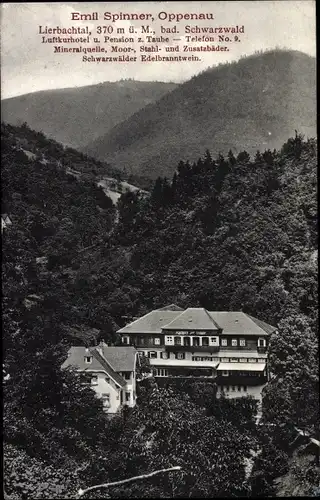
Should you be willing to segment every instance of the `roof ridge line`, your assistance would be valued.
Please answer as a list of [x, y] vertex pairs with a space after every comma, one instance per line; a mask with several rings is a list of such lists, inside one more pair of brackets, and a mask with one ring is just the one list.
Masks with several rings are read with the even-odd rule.
[[[109, 369], [111, 369], [111, 373], [112, 372], [123, 379], [124, 384], [125, 382], [125, 381], [123, 377], [118, 373], [106, 359], [97, 349], [95, 346], [91, 352], [95, 355], [95, 356], [97, 360], [101, 363], [99, 359], [99, 357], [101, 357], [103, 361], [104, 361]], [[112, 373], [110, 374], [112, 377]], [[98, 359], [97, 357], [98, 354]]]
[[209, 312], [206, 308], [203, 308], [206, 313], [215, 326], [220, 330], [223, 330], [219, 324], [213, 319]]
[[268, 332], [258, 324], [255, 320], [256, 320], [260, 323], [262, 323], [266, 325], [271, 328], [271, 329], [276, 330], [276, 327], [275, 327], [264, 321], [259, 319], [260, 318], [255, 318], [252, 316], [246, 313], [242, 313], [245, 314], [249, 319], [249, 320], [253, 322], [256, 326], [263, 331], [263, 332], [268, 334]]
[[131, 325], [137, 322], [138, 321], [139, 321], [143, 318], [149, 315], [155, 311], [153, 310], [145, 314], [141, 317], [140, 317], [133, 321], [129, 323], [120, 329], [121, 331], [121, 329], [127, 327], [125, 326]]
[[162, 330], [167, 327], [173, 322], [175, 321], [188, 310], [186, 309], [182, 311], [176, 311], [180, 313], [179, 315], [175, 317], [175, 318], [165, 325], [162, 326], [161, 329]]

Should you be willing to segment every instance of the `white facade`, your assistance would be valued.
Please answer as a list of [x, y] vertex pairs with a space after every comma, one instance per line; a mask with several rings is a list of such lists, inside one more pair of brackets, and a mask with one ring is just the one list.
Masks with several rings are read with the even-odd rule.
[[243, 397], [247, 396], [251, 396], [259, 402], [262, 403], [262, 391], [266, 384], [259, 385], [255, 386], [236, 384], [238, 385], [226, 385], [218, 387], [217, 397], [219, 398], [223, 393], [225, 397], [230, 398], [228, 399]]
[[119, 408], [125, 404], [130, 407], [134, 407], [136, 403], [136, 380], [134, 372], [130, 372], [130, 378], [124, 387], [122, 387], [105, 372], [101, 371], [91, 371], [87, 374], [91, 377], [91, 388], [96, 392], [97, 396], [103, 400], [105, 411], [111, 414], [116, 413], [119, 409]]
[[203, 308], [189, 308], [184, 310], [172, 304], [169, 306], [155, 310], [135, 320], [119, 330], [124, 345], [134, 345], [138, 351], [149, 359], [153, 372], [156, 377], [210, 378], [215, 380], [219, 388], [218, 394], [224, 393], [228, 397], [238, 397], [250, 395], [259, 400], [261, 399], [261, 392], [268, 379], [267, 360], [268, 338], [275, 328], [258, 319], [252, 317], [240, 311], [208, 311]]

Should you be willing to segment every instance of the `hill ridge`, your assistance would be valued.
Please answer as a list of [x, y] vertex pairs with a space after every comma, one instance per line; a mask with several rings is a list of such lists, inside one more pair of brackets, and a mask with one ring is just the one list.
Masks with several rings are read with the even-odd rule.
[[293, 135], [295, 129], [309, 136], [315, 135], [316, 127], [315, 105], [316, 101], [315, 66], [315, 58], [301, 52], [280, 49], [256, 54], [210, 68], [193, 77], [156, 101], [139, 110], [105, 134], [83, 148], [85, 152], [110, 162], [120, 168], [130, 168], [133, 173], [155, 178], [160, 175], [171, 177], [180, 159], [195, 161], [208, 148], [213, 154], [226, 153], [230, 149], [237, 153], [244, 147], [250, 154], [259, 149], [278, 148], [288, 136]]

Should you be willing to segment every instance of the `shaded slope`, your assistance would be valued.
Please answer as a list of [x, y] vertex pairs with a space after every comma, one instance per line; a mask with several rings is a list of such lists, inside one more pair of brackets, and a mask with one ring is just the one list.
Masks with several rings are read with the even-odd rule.
[[230, 148], [236, 153], [244, 148], [249, 152], [254, 152], [258, 149], [280, 147], [287, 137], [294, 134], [295, 129], [309, 136], [314, 136], [316, 129], [316, 86], [315, 59], [300, 52], [279, 50], [251, 56], [234, 63], [222, 65], [206, 71], [178, 87], [155, 103], [147, 106], [86, 147], [86, 152], [142, 175], [154, 178], [160, 175], [171, 176], [180, 159], [196, 160], [206, 148], [215, 153], [226, 153]]
[[93, 140], [110, 130], [113, 126], [126, 119], [133, 113], [146, 105], [155, 101], [176, 87], [175, 83], [145, 82], [126, 80], [117, 82], [105, 82], [100, 84], [75, 88], [42, 91], [3, 100], [1, 114], [2, 120], [14, 125], [19, 125], [25, 122], [31, 127], [64, 144], [77, 148]]

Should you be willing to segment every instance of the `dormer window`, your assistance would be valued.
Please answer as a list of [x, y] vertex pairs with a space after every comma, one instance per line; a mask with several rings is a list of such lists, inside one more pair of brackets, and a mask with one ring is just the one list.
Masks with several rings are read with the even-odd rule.
[[92, 363], [92, 356], [85, 356], [84, 360], [86, 364], [88, 364]]

